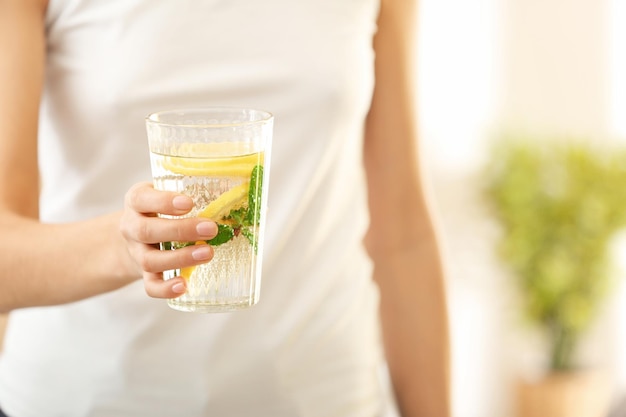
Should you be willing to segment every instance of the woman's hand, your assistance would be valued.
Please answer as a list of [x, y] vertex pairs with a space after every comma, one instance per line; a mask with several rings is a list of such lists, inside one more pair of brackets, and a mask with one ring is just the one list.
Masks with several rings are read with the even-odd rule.
[[183, 294], [186, 290], [185, 280], [181, 277], [163, 281], [163, 271], [206, 263], [212, 259], [214, 253], [211, 245], [195, 245], [176, 250], [160, 251], [158, 243], [175, 241], [190, 242], [212, 239], [217, 233], [217, 225], [208, 219], [192, 217], [188, 218], [172, 219], [158, 217], [157, 214], [180, 216], [187, 214], [194, 206], [191, 198], [179, 193], [155, 190], [150, 183], [137, 183], [126, 194], [124, 211], [120, 221], [120, 230], [127, 242], [128, 250], [141, 272], [147, 294], [156, 298], [174, 298]]

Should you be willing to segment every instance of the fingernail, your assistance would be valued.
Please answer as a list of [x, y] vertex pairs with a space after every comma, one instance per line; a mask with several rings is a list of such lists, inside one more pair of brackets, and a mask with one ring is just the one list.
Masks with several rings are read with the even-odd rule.
[[193, 201], [188, 197], [179, 195], [179, 196], [174, 197], [172, 201], [172, 205], [177, 209], [182, 210], [188, 210], [192, 208], [193, 206]]
[[192, 258], [197, 261], [206, 260], [210, 258], [212, 250], [210, 246], [208, 245], [198, 245], [198, 248], [193, 251], [192, 254]]
[[199, 236], [206, 237], [214, 237], [217, 232], [217, 227], [215, 223], [211, 222], [201, 222], [196, 226], [196, 230], [199, 235]]
[[176, 282], [172, 287], [172, 291], [175, 293], [181, 294], [185, 292], [186, 290], [185, 284], [181, 282]]

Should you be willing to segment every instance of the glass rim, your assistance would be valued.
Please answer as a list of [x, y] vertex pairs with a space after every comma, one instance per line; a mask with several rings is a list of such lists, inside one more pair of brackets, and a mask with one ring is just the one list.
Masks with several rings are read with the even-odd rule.
[[[206, 107], [187, 107], [158, 111], [148, 114], [145, 118], [146, 123], [162, 126], [172, 127], [193, 128], [221, 128], [228, 127], [251, 126], [258, 124], [263, 124], [272, 120], [274, 116], [271, 112], [264, 110], [250, 107], [208, 106]], [[160, 121], [155, 119], [156, 117], [168, 114], [180, 114], [203, 113], [207, 114], [220, 112], [229, 111], [233, 112], [240, 111], [249, 111], [258, 113], [262, 117], [258, 120], [252, 120], [233, 123], [221, 123], [199, 124], [177, 123]]]

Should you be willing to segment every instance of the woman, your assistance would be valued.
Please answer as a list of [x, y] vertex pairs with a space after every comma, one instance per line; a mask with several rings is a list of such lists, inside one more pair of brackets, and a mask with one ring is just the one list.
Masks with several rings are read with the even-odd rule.
[[[0, 310], [12, 311], [0, 366], [0, 407], [9, 417], [56, 416], [391, 416], [392, 402], [380, 370], [388, 368], [401, 416], [449, 416], [446, 312], [441, 267], [426, 197], [415, 160], [411, 60], [415, 5], [405, 0], [327, 0], [305, 1], [186, 0], [178, 2], [70, 0], [0, 0], [0, 217], [1, 243]], [[173, 108], [213, 105], [260, 107], [274, 112], [275, 124], [262, 292], [259, 304], [245, 312], [207, 315], [181, 313], [169, 309], [161, 299], [177, 297], [185, 291], [183, 279], [162, 280], [162, 271], [211, 261], [212, 250], [159, 252], [154, 245], [159, 241], [208, 239], [215, 234], [215, 223], [201, 219], [163, 220], [155, 214], [186, 214], [191, 204], [187, 197], [154, 190], [149, 184], [150, 171], [142, 117], [151, 112]]]

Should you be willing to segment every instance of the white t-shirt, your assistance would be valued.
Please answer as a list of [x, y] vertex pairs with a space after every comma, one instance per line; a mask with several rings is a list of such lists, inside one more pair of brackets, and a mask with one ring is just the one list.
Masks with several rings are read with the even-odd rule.
[[248, 106], [272, 111], [275, 122], [260, 304], [245, 311], [217, 314], [182, 313], [170, 309], [164, 300], [147, 298], [141, 282], [87, 300], [54, 307], [21, 309], [12, 313], [0, 364], [0, 406], [10, 417], [188, 417], [215, 416], [320, 417], [381, 416], [388, 405], [387, 388], [380, 380], [382, 352], [379, 336], [377, 291], [371, 279], [371, 265], [361, 244], [367, 223], [361, 137], [374, 83], [372, 41], [378, 9], [377, 0], [131, 0], [50, 0], [47, 16], [47, 73], [40, 120], [41, 219], [49, 223], [73, 222], [121, 209], [125, 192], [133, 183], [151, 179], [144, 116], [154, 111], [197, 106]]

